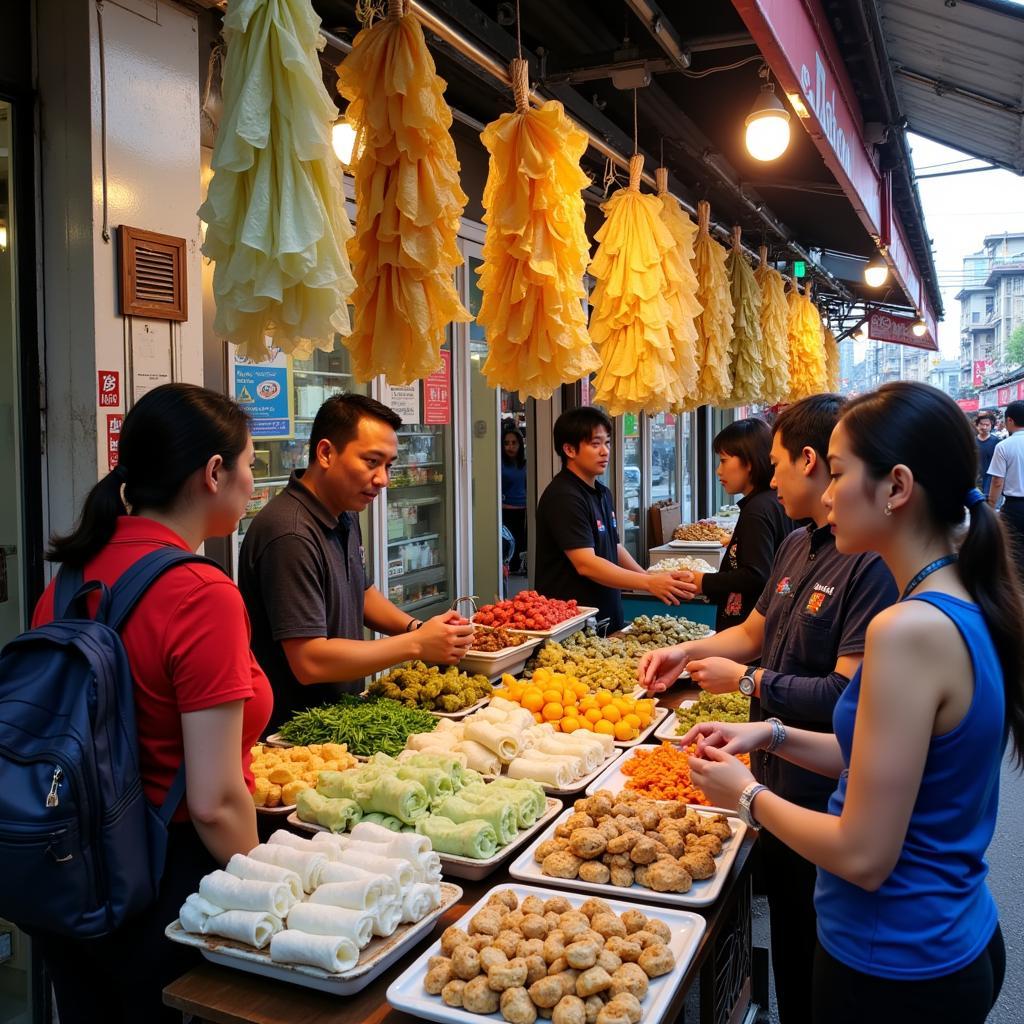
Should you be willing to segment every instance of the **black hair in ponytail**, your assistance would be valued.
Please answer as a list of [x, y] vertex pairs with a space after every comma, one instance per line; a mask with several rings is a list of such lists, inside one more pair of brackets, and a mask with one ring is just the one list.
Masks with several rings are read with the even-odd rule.
[[[853, 450], [874, 477], [881, 479], [900, 463], [908, 467], [927, 496], [928, 510], [937, 529], [949, 532], [963, 524], [967, 494], [975, 487], [978, 465], [976, 438], [963, 412], [947, 394], [918, 382], [894, 382], [850, 401], [840, 417]], [[1024, 638], [1020, 624], [1024, 621], [1024, 599], [1011, 554], [1011, 546], [1000, 519], [984, 501], [971, 508], [969, 527], [960, 547], [957, 568], [963, 584], [978, 605], [989, 628], [1003, 670], [1007, 722], [1013, 742], [1017, 767], [1024, 767]]]
[[192, 384], [176, 383], [163, 385], [145, 394], [125, 417], [120, 438], [118, 467], [98, 482], [87, 495], [77, 527], [67, 536], [53, 536], [47, 560], [82, 567], [112, 539], [118, 515], [126, 514], [120, 491], [124, 484], [124, 498], [133, 508], [165, 511], [174, 505], [189, 477], [217, 454], [221, 455], [226, 468], [232, 469], [248, 443], [249, 418], [235, 402], [216, 392]]

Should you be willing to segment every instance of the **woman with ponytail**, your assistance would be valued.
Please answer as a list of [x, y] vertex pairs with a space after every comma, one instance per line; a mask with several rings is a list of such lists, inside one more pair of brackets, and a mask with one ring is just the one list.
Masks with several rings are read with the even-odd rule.
[[[193, 965], [193, 950], [166, 942], [162, 932], [203, 875], [258, 844], [248, 753], [271, 717], [272, 697], [268, 681], [250, 653], [248, 614], [231, 578], [208, 564], [187, 563], [169, 568], [144, 594], [120, 631], [134, 679], [141, 779], [148, 800], [161, 806], [182, 763], [186, 769], [186, 795], [170, 826], [165, 869], [156, 904], [106, 937], [81, 941], [43, 934], [32, 935], [52, 980], [62, 1024], [177, 1020], [181, 1017], [162, 1005], [162, 988]], [[47, 557], [110, 586], [141, 557], [164, 546], [194, 552], [208, 539], [233, 534], [251, 496], [253, 447], [246, 414], [228, 398], [197, 386], [170, 383], [145, 394], [123, 420], [118, 466], [90, 490], [73, 532], [54, 539]], [[52, 582], [36, 606], [33, 627], [50, 621], [65, 611], [55, 608]]]
[[[734, 807], [819, 867], [815, 898], [819, 941], [813, 979], [814, 1021], [820, 1024], [947, 1022], [982, 1024], [1000, 991], [1006, 961], [995, 903], [986, 886], [985, 852], [995, 829], [1001, 764], [1009, 741], [1020, 767], [1024, 750], [1024, 690], [1022, 686], [1024, 606], [1001, 523], [977, 487], [977, 450], [969, 425], [952, 398], [925, 384], [898, 382], [849, 402], [832, 436], [829, 453], [832, 482], [823, 498], [840, 552], [878, 551], [902, 590], [902, 601], [876, 616], [868, 628], [864, 661], [834, 709], [834, 735], [785, 728], [778, 722], [697, 725], [681, 741], [699, 744], [691, 765], [694, 780], [715, 803]], [[797, 807], [758, 785], [734, 754], [765, 748], [800, 766], [839, 780], [826, 815]]]

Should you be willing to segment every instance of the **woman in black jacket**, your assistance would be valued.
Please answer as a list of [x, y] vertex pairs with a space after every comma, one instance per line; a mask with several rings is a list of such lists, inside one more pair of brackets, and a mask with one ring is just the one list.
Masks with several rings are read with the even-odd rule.
[[713, 448], [720, 458], [716, 474], [726, 493], [743, 495], [739, 500], [740, 514], [720, 570], [716, 573], [693, 572], [691, 584], [695, 596], [702, 594], [717, 606], [716, 629], [720, 631], [743, 622], [753, 609], [766, 583], [777, 549], [794, 526], [770, 486], [773, 473], [770, 458], [772, 430], [762, 419], [750, 418], [738, 420], [724, 428], [714, 439]]

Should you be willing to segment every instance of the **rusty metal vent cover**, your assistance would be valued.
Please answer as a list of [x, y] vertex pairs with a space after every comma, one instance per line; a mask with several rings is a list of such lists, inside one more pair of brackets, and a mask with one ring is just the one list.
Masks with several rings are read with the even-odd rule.
[[178, 321], [187, 321], [187, 278], [185, 258], [186, 239], [122, 225], [118, 228], [121, 315]]

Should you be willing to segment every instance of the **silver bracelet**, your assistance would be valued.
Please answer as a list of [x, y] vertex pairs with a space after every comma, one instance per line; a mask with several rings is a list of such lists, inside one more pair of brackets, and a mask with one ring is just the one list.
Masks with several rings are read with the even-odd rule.
[[776, 716], [765, 721], [772, 727], [772, 736], [767, 746], [763, 749], [767, 752], [773, 752], [785, 742], [786, 738], [786, 730], [784, 725]]

